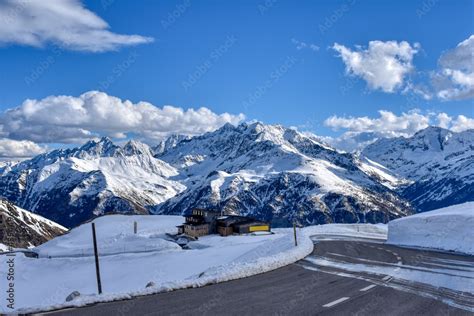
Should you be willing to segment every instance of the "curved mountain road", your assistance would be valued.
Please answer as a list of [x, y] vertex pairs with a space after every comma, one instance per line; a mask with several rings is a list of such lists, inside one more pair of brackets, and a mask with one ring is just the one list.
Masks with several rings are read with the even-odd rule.
[[[179, 290], [171, 292], [139, 297], [130, 300], [101, 303], [81, 308], [74, 308], [50, 312], [42, 315], [224, 315], [246, 315], [250, 314], [267, 315], [444, 315], [471, 315], [474, 311], [474, 257], [446, 253], [404, 248], [388, 245], [376, 240], [331, 240], [315, 240], [315, 249], [310, 256], [294, 264], [260, 275], [194, 289]], [[432, 279], [439, 278], [456, 282], [463, 282], [469, 289], [463, 292], [430, 285], [425, 282], [407, 281], [406, 276], [414, 273]]]

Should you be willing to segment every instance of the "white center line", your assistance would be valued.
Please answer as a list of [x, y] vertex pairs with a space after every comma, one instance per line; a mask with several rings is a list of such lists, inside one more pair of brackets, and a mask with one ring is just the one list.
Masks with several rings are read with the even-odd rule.
[[369, 290], [377, 286], [375, 284], [371, 284], [373, 285], [370, 285], [364, 288], [360, 289], [360, 291], [364, 292]]
[[349, 299], [349, 297], [343, 297], [339, 299], [324, 305], [322, 306], [325, 307], [331, 307], [335, 305], [340, 303]]

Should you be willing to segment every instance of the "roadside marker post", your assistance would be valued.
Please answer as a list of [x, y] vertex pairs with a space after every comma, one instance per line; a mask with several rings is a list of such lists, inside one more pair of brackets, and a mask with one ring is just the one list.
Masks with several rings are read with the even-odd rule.
[[95, 263], [96, 269], [96, 276], [97, 280], [98, 292], [99, 295], [102, 294], [102, 288], [100, 274], [99, 258], [98, 251], [96, 235], [95, 223], [92, 223], [93, 244], [94, 246]]
[[134, 221], [134, 234], [137, 234], [137, 223], [138, 222]]
[[294, 221], [293, 225], [294, 237], [295, 243], [295, 247], [299, 246], [298, 245], [297, 240], [296, 228], [296, 224]]

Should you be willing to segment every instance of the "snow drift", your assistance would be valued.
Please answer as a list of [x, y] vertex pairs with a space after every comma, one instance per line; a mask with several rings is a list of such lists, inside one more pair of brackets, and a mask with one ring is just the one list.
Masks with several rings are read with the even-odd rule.
[[[15, 310], [8, 310], [1, 302], [0, 312], [34, 312], [122, 299], [192, 287], [197, 287], [247, 277], [279, 268], [302, 259], [313, 251], [313, 243], [309, 237], [317, 235], [338, 235], [385, 239], [387, 226], [364, 224], [352, 225], [336, 224], [315, 226], [297, 229], [298, 247], [294, 246], [293, 229], [289, 228], [273, 229], [274, 234], [260, 235], [248, 235], [221, 237], [217, 235], [204, 236], [195, 241], [189, 243], [190, 250], [184, 250], [166, 238], [166, 233], [176, 231], [176, 226], [182, 222], [182, 216], [137, 216], [111, 215], [94, 219], [98, 235], [102, 282], [104, 294], [96, 295], [96, 287], [94, 261], [91, 248], [91, 228], [89, 222], [72, 230], [67, 234], [52, 240], [34, 249], [40, 254], [38, 260], [19, 255], [15, 257], [16, 269], [23, 274], [15, 284], [16, 289]], [[5, 263], [6, 257], [0, 257], [0, 283], [6, 279]], [[79, 291], [81, 296], [69, 302], [65, 302], [65, 298], [74, 291]], [[134, 222], [138, 223], [138, 234], [133, 233]], [[0, 292], [0, 301], [5, 303], [5, 292]], [[155, 286], [145, 287], [149, 282], [153, 282]]]
[[462, 204], [456, 205], [410, 216], [389, 222], [388, 227], [388, 243], [399, 245], [421, 247], [460, 252], [474, 255], [474, 234], [473, 230], [474, 224], [474, 201]]
[[[298, 231], [299, 245], [295, 248], [292, 229], [276, 229], [273, 234], [232, 236], [222, 237], [215, 235], [205, 236], [189, 243], [190, 250], [185, 250], [167, 238], [166, 233], [176, 232], [176, 226], [184, 219], [180, 216], [139, 216], [111, 215], [95, 219], [100, 257], [101, 275], [104, 294], [96, 295], [95, 269], [91, 246], [92, 240], [90, 223], [84, 224], [72, 230], [67, 234], [52, 240], [34, 249], [40, 254], [38, 259], [28, 258], [18, 254], [15, 258], [16, 271], [21, 271], [22, 277], [15, 282], [15, 310], [6, 309], [5, 291], [0, 292], [0, 312], [25, 312], [42, 311], [69, 306], [82, 306], [90, 303], [108, 301], [184, 288], [195, 287], [241, 278], [273, 270], [292, 263], [305, 257], [313, 250], [313, 244], [303, 229]], [[6, 256], [0, 257], [0, 285], [3, 289], [2, 280], [6, 280]], [[65, 298], [74, 291], [80, 292], [81, 296], [70, 302], [65, 302]], [[134, 222], [138, 222], [138, 231], [135, 235], [133, 230]], [[154, 286], [146, 288], [148, 282], [153, 282]]]

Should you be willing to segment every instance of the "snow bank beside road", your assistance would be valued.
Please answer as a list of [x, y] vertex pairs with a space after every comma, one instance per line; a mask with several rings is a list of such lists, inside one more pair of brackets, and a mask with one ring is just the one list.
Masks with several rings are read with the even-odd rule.
[[[200, 286], [247, 277], [279, 268], [303, 259], [313, 251], [313, 243], [310, 237], [314, 235], [327, 236], [339, 235], [357, 237], [385, 238], [387, 228], [383, 225], [357, 224], [353, 225], [335, 224], [315, 226], [297, 229], [298, 247], [294, 246], [293, 229], [274, 229], [274, 235], [248, 235], [223, 237], [216, 235], [205, 236], [189, 244], [191, 250], [183, 250], [165, 238], [165, 232], [176, 232], [175, 226], [183, 221], [181, 216], [134, 216], [112, 215], [99, 218], [95, 220], [99, 244], [101, 274], [103, 294], [97, 295], [94, 258], [91, 254], [92, 237], [90, 224], [86, 224], [70, 231], [70, 233], [52, 240], [37, 248], [40, 253], [40, 259], [27, 258], [21, 255], [15, 256], [15, 270], [18, 275], [15, 285], [15, 310], [6, 309], [5, 304], [4, 293], [0, 292], [0, 312], [34, 312], [130, 298], [136, 296]], [[5, 257], [0, 256], [0, 282], [6, 279]], [[65, 298], [73, 291], [79, 291], [82, 295], [70, 302], [65, 302]], [[138, 234], [133, 234], [133, 221], [138, 221]], [[155, 286], [144, 288], [149, 282], [153, 282]], [[117, 253], [122, 249], [126, 249], [126, 253]]]
[[474, 202], [470, 202], [439, 209], [402, 218], [389, 222], [388, 227], [388, 243], [398, 245], [420, 247], [431, 248], [443, 250], [460, 252], [474, 255]]
[[342, 236], [346, 237], [367, 238], [381, 239], [384, 240], [387, 238], [387, 224], [326, 224], [324, 225], [309, 226], [304, 228], [306, 235], [310, 237], [327, 236]]
[[[18, 275], [15, 284], [15, 310], [9, 310], [5, 305], [5, 293], [0, 291], [0, 312], [33, 312], [114, 300], [190, 287], [194, 287], [241, 278], [265, 272], [279, 268], [303, 258], [312, 252], [313, 244], [302, 229], [298, 231], [299, 245], [295, 248], [292, 229], [275, 229], [275, 234], [261, 235], [248, 235], [221, 237], [217, 235], [204, 236], [189, 244], [191, 250], [183, 250], [174, 243], [166, 240], [165, 232], [176, 232], [175, 225], [182, 222], [182, 216], [134, 216], [112, 215], [95, 219], [98, 241], [103, 295], [97, 295], [94, 259], [92, 252], [92, 236], [90, 224], [85, 224], [73, 230], [68, 234], [47, 242], [36, 249], [41, 254], [39, 259], [27, 258], [21, 255], [15, 256], [15, 271]], [[8, 258], [0, 256], [0, 282], [6, 280], [5, 262]], [[65, 302], [65, 298], [73, 291], [79, 291], [82, 295], [70, 302]], [[138, 221], [138, 234], [133, 233], [133, 221]], [[149, 282], [153, 282], [155, 286], [144, 288]], [[126, 252], [120, 253], [123, 248]]]

